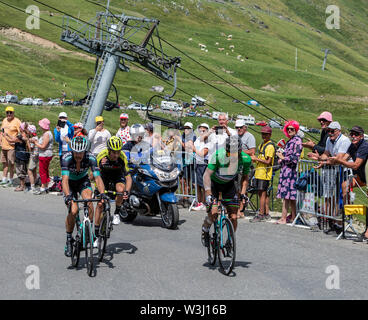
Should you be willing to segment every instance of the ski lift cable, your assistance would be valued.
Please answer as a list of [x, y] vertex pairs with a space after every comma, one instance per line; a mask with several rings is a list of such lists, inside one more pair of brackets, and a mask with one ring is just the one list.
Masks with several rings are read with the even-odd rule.
[[[260, 105], [264, 107], [268, 110], [272, 112], [272, 113], [287, 122], [287, 119], [251, 96], [249, 94], [232, 83], [228, 81], [192, 57], [185, 52], [181, 50], [163, 38], [159, 38], [159, 40], [165, 43], [197, 64], [226, 83], [232, 87], [245, 95], [252, 100], [256, 101]], [[194, 77], [215, 89], [230, 97], [234, 100], [237, 100], [244, 105], [249, 108], [265, 117], [269, 120], [273, 121], [282, 126], [276, 119], [272, 119], [257, 110], [253, 109], [249, 104], [245, 104], [239, 99], [237, 99], [229, 95], [222, 90], [217, 88], [217, 87], [210, 84], [196, 76], [192, 74], [189, 74]], [[110, 14], [115, 15], [107, 7], [103, 5], [90, 0], [84, 0], [90, 3], [100, 6], [108, 10]], [[308, 132], [305, 133], [314, 139], [318, 140]], [[188, 73], [186, 70], [178, 66], [182, 70]], [[162, 47], [160, 42], [161, 49]]]
[[[133, 63], [134, 65], [143, 71], [153, 76], [171, 86], [175, 86], [172, 83], [166, 80], [162, 79], [155, 74], [141, 67], [139, 64]], [[185, 94], [190, 97], [193, 97], [194, 95], [178, 87], [177, 86], [177, 90]], [[223, 113], [223, 112], [207, 102], [203, 103], [212, 109], [218, 112]], [[248, 126], [248, 128], [258, 134], [261, 134], [261, 132], [254, 129]]]
[[[31, 0], [33, 1], [40, 4], [52, 9], [63, 14], [67, 15], [84, 23], [91, 26], [95, 27], [94, 25], [79, 18], [79, 19], [61, 10], [44, 3], [42, 1], [36, 0]], [[210, 84], [204, 80], [196, 76], [191, 73], [180, 67], [183, 71], [191, 75], [201, 81], [205, 83], [215, 89], [221, 92], [227, 96], [236, 99], [217, 87]], [[166, 43], [185, 55], [189, 58], [201, 65], [207, 70], [208, 69], [208, 71], [214, 74], [222, 79], [223, 78], [217, 75], [212, 71], [186, 54], [182, 51], [169, 43], [166, 40], [162, 39], [162, 41]], [[18, 11], [22, 11], [23, 12], [24, 11], [16, 7], [10, 5], [2, 1], [0, 1], [2, 3], [10, 7], [16, 8]], [[40, 18], [42, 19], [42, 20], [47, 22], [62, 29], [62, 27], [53, 23], [49, 22], [48, 20]], [[224, 79], [224, 81], [228, 83], [232, 86], [241, 91], [243, 90], [241, 90], [230, 83]], [[277, 114], [272, 110], [260, 103], [260, 104], [268, 109], [275, 114]], [[261, 114], [267, 118], [267, 119], [272, 120], [266, 116], [258, 111], [253, 109], [255, 111]], [[308, 132], [305, 132], [309, 135], [314, 139], [317, 139], [313, 136], [311, 136]], [[105, 31], [110, 34], [113, 35], [110, 31], [106, 30]], [[252, 109], [249, 105], [242, 103], [243, 104], [248, 107]], [[93, 1], [86, 0], [85, 1], [91, 2]], [[243, 92], [245, 94], [249, 97], [251, 97], [250, 96]], [[103, 5], [99, 4], [97, 4], [101, 6]], [[76, 29], [70, 28], [74, 30]], [[286, 118], [281, 117], [284, 119]], [[96, 4], [98, 3], [93, 3]]]

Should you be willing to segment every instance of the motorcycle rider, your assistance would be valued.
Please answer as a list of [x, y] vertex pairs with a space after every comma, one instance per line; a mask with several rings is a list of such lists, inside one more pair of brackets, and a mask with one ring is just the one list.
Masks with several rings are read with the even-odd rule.
[[[149, 152], [151, 147], [149, 143], [143, 140], [145, 135], [145, 129], [143, 125], [139, 124], [133, 124], [130, 128], [129, 132], [131, 140], [124, 145], [122, 149], [125, 153], [130, 164], [131, 163], [138, 164], [149, 160], [149, 157], [147, 157], [147, 152], [149, 156]], [[147, 161], [143, 163], [148, 163]]]

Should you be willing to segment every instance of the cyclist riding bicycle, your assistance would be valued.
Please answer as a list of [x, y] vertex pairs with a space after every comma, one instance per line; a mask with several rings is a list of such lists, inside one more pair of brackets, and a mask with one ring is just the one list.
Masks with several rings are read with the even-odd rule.
[[226, 139], [225, 148], [221, 148], [212, 155], [203, 177], [208, 213], [202, 226], [202, 241], [203, 245], [208, 246], [209, 230], [217, 216], [218, 210], [218, 204], [219, 194], [222, 193], [222, 199], [235, 231], [237, 228], [237, 213], [239, 206], [238, 194], [235, 181], [238, 177], [238, 172], [242, 173], [241, 184], [241, 200], [245, 202], [246, 196], [246, 192], [248, 184], [248, 174], [250, 170], [251, 162], [251, 157], [242, 150], [242, 144], [240, 139], [236, 136], [231, 136]]
[[[66, 219], [66, 229], [67, 237], [65, 251], [65, 256], [70, 257], [72, 253], [72, 233], [74, 229], [76, 217], [78, 213], [78, 205], [71, 200], [74, 198], [78, 199], [78, 192], [82, 197], [84, 199], [91, 199], [93, 194], [91, 184], [88, 175], [89, 168], [93, 172], [98, 190], [104, 195], [104, 185], [100, 175], [100, 170], [98, 167], [96, 158], [91, 153], [87, 151], [88, 147], [88, 142], [86, 138], [82, 136], [77, 136], [71, 140], [70, 145], [71, 151], [64, 154], [61, 161], [62, 179], [62, 187], [64, 194], [64, 200], [66, 205], [72, 204], [71, 209]], [[92, 203], [88, 203], [90, 220], [93, 221], [93, 207]]]
[[[120, 222], [119, 214], [123, 201], [128, 200], [132, 184], [132, 180], [127, 158], [125, 154], [122, 150], [123, 144], [121, 139], [116, 136], [112, 136], [107, 142], [107, 148], [100, 152], [97, 157], [97, 162], [100, 169], [101, 175], [105, 188], [109, 188], [109, 185], [113, 185], [117, 193], [124, 193], [124, 196], [118, 195], [116, 197], [116, 207], [113, 220], [113, 225], [118, 225]], [[95, 231], [97, 237], [101, 218], [102, 206], [98, 204], [96, 208]]]

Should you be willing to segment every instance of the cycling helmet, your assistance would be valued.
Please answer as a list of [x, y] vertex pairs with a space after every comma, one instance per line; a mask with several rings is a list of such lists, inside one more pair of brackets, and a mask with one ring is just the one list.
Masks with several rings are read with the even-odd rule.
[[130, 136], [133, 141], [135, 141], [139, 138], [137, 137], [141, 137], [143, 138], [145, 134], [145, 130], [143, 125], [139, 124], [133, 124], [130, 128]]
[[123, 145], [122, 142], [121, 138], [120, 138], [116, 136], [112, 136], [107, 142], [107, 147], [109, 150], [116, 151], [121, 151]]
[[85, 137], [81, 136], [76, 136], [78, 137], [73, 138], [70, 143], [70, 148], [75, 152], [83, 152], [87, 150], [88, 148], [88, 141]]
[[225, 147], [227, 152], [232, 152], [234, 153], [236, 151], [241, 152], [242, 150], [242, 143], [241, 139], [237, 136], [231, 136], [226, 139]]

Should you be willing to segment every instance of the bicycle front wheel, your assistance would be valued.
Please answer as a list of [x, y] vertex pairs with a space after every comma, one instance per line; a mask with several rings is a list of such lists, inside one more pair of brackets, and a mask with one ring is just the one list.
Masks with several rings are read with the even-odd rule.
[[108, 235], [107, 236], [108, 230], [107, 219], [107, 215], [105, 214], [101, 222], [99, 233], [98, 252], [98, 258], [100, 263], [103, 259], [104, 254], [106, 250], [107, 239]]
[[92, 277], [93, 267], [94, 269], [93, 252], [93, 235], [91, 226], [89, 221], [88, 220], [85, 224], [85, 231], [84, 229], [85, 235], [85, 254], [87, 270], [87, 274]]
[[222, 221], [220, 228], [220, 233], [218, 247], [218, 252], [220, 268], [224, 274], [229, 275], [232, 271], [235, 265], [236, 251], [236, 245], [235, 234], [232, 223], [226, 216]]
[[208, 260], [211, 265], [215, 265], [216, 261], [217, 254], [216, 249], [217, 251], [217, 233], [215, 227], [215, 223], [213, 223], [209, 230], [209, 241], [207, 249], [208, 255]]

